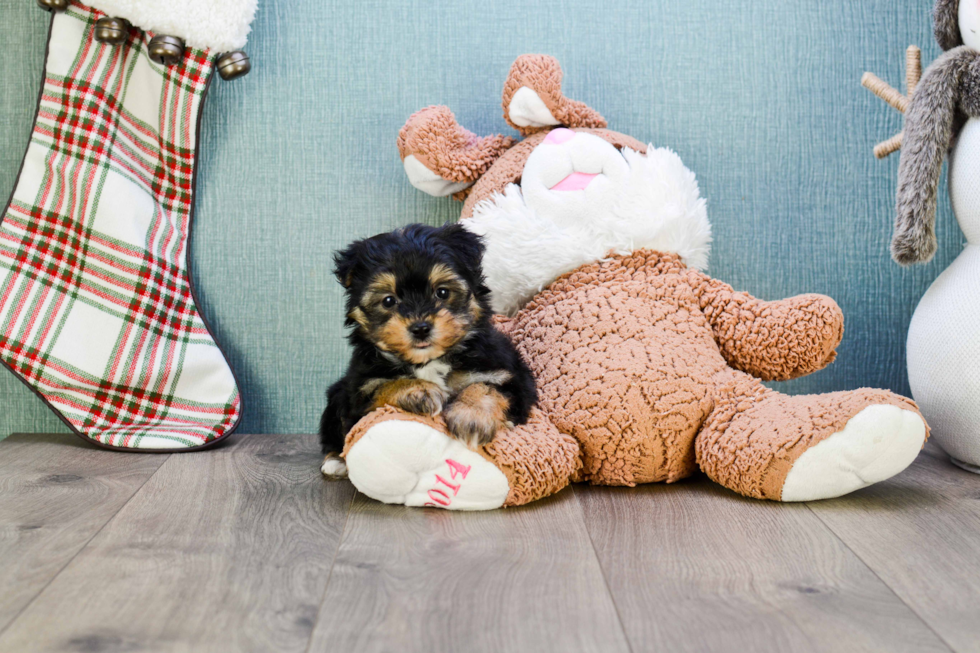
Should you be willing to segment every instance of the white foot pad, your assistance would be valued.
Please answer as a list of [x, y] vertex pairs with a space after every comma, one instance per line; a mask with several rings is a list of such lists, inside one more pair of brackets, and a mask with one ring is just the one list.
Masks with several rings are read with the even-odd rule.
[[874, 405], [866, 408], [850, 419], [843, 429], [809, 449], [793, 464], [784, 483], [781, 500], [785, 502], [808, 501], [838, 497], [889, 478], [906, 469], [914, 460], [922, 449], [926, 432], [925, 423], [916, 413], [890, 405]]
[[378, 501], [409, 506], [426, 506], [456, 510], [487, 510], [501, 507], [509, 492], [508, 481], [502, 472], [479, 454], [441, 432], [418, 422], [401, 420], [389, 420], [371, 427], [349, 451], [346, 458], [350, 480], [360, 492]]

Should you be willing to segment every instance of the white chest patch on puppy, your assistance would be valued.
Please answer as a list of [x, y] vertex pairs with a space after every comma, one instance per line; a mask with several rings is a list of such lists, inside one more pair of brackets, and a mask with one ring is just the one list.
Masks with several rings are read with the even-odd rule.
[[417, 379], [428, 381], [437, 385], [444, 391], [448, 391], [448, 387], [446, 379], [451, 370], [451, 366], [443, 360], [434, 360], [423, 366], [415, 368], [414, 375]]

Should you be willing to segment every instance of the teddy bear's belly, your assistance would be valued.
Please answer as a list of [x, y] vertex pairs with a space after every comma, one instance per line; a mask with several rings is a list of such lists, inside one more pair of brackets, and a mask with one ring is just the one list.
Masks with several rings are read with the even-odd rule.
[[560, 430], [576, 438], [582, 446], [586, 479], [598, 484], [619, 485], [680, 480], [696, 470], [694, 440], [703, 422], [713, 407], [711, 376], [726, 366], [701, 311], [673, 298], [604, 293], [593, 287], [538, 309], [526, 317], [533, 326], [520, 345], [538, 381], [540, 404]]

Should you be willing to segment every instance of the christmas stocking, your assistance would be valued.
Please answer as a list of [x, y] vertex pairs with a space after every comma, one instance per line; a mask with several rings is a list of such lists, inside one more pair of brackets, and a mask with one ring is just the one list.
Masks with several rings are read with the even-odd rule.
[[234, 431], [243, 410], [234, 376], [196, 306], [187, 266], [200, 110], [217, 63], [233, 74], [247, 69], [247, 58], [240, 52], [218, 58], [218, 52], [243, 46], [256, 0], [223, 1], [221, 16], [212, 15], [214, 3], [197, 0], [92, 0], [106, 13], [71, 0], [37, 0], [53, 11], [44, 79], [34, 129], [10, 203], [0, 222], [0, 359], [80, 436], [106, 447], [160, 450], [182, 450], [209, 445]]

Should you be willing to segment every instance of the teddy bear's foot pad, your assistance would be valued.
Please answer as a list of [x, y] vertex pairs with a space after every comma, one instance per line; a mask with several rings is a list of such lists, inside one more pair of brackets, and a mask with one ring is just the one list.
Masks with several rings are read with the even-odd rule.
[[788, 473], [782, 489], [781, 500], [785, 502], [809, 501], [838, 497], [889, 478], [906, 469], [921, 451], [926, 435], [926, 425], [917, 413], [891, 405], [873, 405], [864, 409], [848, 421], [844, 428], [811, 447], [797, 459]]
[[424, 506], [456, 510], [487, 510], [501, 507], [509, 493], [509, 483], [504, 474], [486, 458], [440, 431], [419, 422], [404, 420], [387, 420], [372, 426], [355, 442], [346, 455], [349, 479], [360, 492], [378, 501], [409, 506]]

